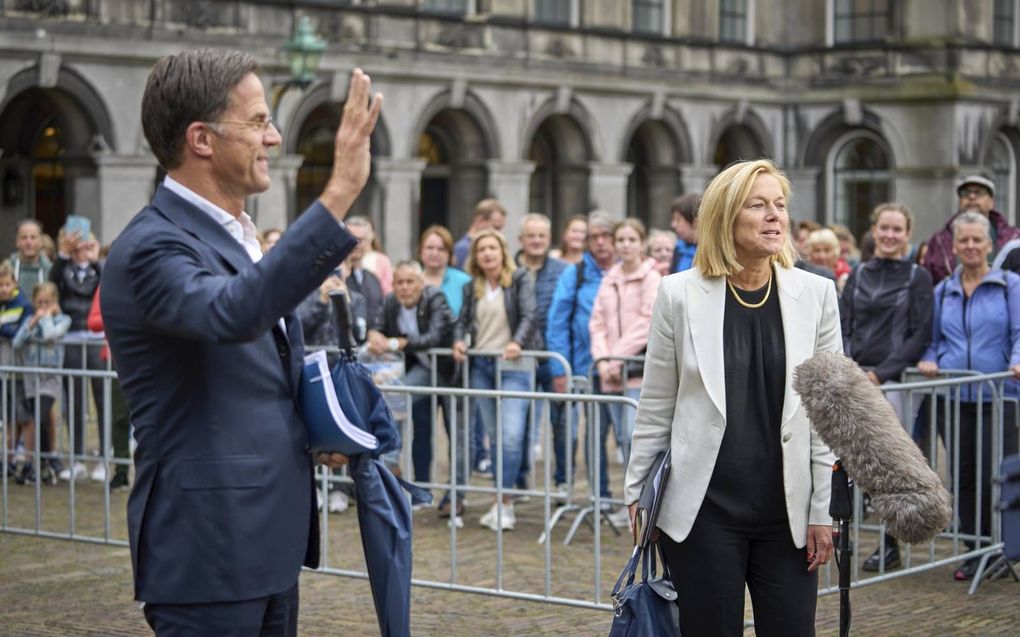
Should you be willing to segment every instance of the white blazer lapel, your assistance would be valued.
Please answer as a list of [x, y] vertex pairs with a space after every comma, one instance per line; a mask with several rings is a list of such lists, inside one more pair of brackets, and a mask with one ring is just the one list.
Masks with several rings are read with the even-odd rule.
[[817, 313], [811, 308], [803, 306], [797, 302], [804, 290], [803, 284], [796, 276], [792, 276], [789, 270], [777, 265], [775, 267], [780, 303], [785, 343], [786, 363], [786, 378], [781, 427], [785, 427], [800, 405], [800, 396], [793, 391], [793, 374], [797, 365], [811, 356], [814, 351], [814, 339], [808, 337], [816, 332]]
[[686, 293], [687, 320], [690, 326], [697, 366], [702, 375], [702, 383], [720, 414], [726, 417], [726, 402], [723, 347], [723, 327], [725, 304], [725, 286], [723, 277], [705, 278], [700, 276], [688, 282]]

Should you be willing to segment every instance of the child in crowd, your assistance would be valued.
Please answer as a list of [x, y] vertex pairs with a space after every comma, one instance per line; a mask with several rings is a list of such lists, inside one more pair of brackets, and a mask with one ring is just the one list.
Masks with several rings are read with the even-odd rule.
[[[0, 267], [0, 365], [11, 366], [15, 364], [14, 347], [13, 340], [19, 328], [32, 312], [32, 308], [24, 294], [19, 290], [14, 270], [9, 262], [1, 262]], [[8, 430], [8, 448], [11, 453], [6, 470], [9, 476], [15, 477], [14, 456], [20, 432], [12, 425]], [[12, 424], [17, 418], [15, 413], [6, 413], [3, 419]], [[8, 385], [14, 396], [20, 395], [16, 385]], [[14, 399], [9, 404], [16, 405], [18, 400]], [[32, 442], [26, 438], [26, 444]], [[15, 412], [13, 407], [9, 412]]]
[[[61, 313], [57, 286], [51, 282], [44, 282], [35, 287], [32, 294], [32, 301], [35, 311], [21, 326], [14, 337], [13, 342], [21, 365], [28, 367], [60, 369], [63, 365], [64, 349], [61, 341], [70, 328], [71, 318]], [[40, 429], [40, 451], [45, 454], [51, 454], [56, 433], [55, 423], [52, 417], [52, 408], [61, 391], [60, 380], [56, 374], [26, 374], [24, 382], [24, 419], [22, 427], [28, 448], [34, 448], [35, 428], [37, 423]], [[18, 484], [35, 482], [31, 453], [27, 453], [26, 462], [18, 478]], [[40, 477], [45, 481], [56, 485], [58, 475], [50, 462], [45, 467], [40, 461]]]

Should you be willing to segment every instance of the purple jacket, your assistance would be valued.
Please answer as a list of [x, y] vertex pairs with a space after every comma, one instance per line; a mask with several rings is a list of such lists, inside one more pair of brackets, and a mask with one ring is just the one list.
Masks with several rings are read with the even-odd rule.
[[[922, 264], [932, 275], [933, 283], [937, 284], [952, 273], [957, 264], [953, 250], [952, 223], [960, 213], [959, 212], [947, 221], [944, 228], [935, 233], [928, 242], [928, 250]], [[996, 253], [1004, 244], [1013, 239], [1020, 238], [1020, 229], [1009, 225], [1003, 215], [995, 209], [989, 212], [989, 218], [996, 234], [995, 249]]]

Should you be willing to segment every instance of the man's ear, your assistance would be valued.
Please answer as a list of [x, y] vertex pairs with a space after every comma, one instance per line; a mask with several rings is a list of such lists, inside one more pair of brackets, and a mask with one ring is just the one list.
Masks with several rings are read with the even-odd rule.
[[214, 150], [213, 139], [215, 133], [208, 124], [196, 121], [191, 123], [186, 130], [185, 139], [186, 151], [200, 157], [207, 158], [212, 156]]

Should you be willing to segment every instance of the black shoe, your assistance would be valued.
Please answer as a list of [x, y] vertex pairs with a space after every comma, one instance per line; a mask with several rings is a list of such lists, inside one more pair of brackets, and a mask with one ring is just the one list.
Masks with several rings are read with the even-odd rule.
[[110, 491], [117, 491], [129, 488], [130, 482], [126, 473], [121, 472], [117, 472], [110, 481], [109, 485]]
[[36, 474], [33, 465], [30, 463], [26, 463], [18, 475], [16, 481], [18, 485], [34, 484], [37, 480]]
[[[440, 519], [446, 519], [450, 518], [453, 511], [450, 497], [444, 497], [441, 501], [438, 507], [438, 515]], [[456, 511], [456, 515], [463, 517], [465, 509], [464, 500], [458, 497]]]
[[971, 579], [977, 571], [981, 558], [977, 557], [973, 557], [964, 561], [962, 565], [954, 572], [954, 579], [957, 581], [965, 581]]
[[884, 557], [878, 548], [864, 563], [862, 566], [863, 571], [876, 572], [880, 570], [880, 565], [884, 565], [884, 570], [888, 571], [899, 567], [901, 563], [898, 545], [887, 542], [884, 555]]
[[39, 472], [39, 481], [44, 484], [56, 485], [58, 482], [57, 474], [53, 472], [52, 468], [45, 461], [41, 463], [41, 465]]

